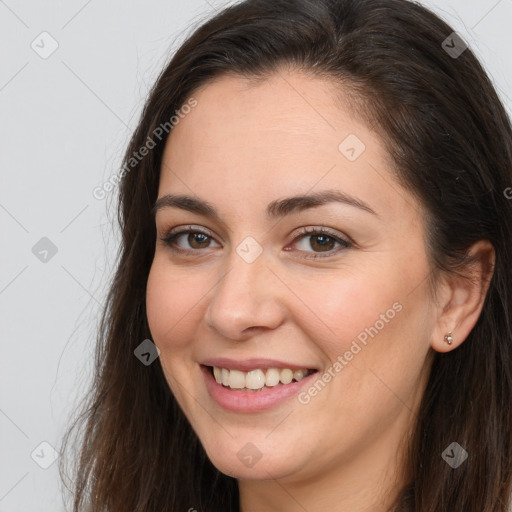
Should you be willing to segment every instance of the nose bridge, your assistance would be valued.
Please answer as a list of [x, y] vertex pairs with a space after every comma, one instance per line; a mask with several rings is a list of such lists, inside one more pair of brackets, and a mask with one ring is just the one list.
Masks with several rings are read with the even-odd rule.
[[276, 283], [269, 277], [272, 273], [268, 267], [268, 259], [260, 244], [253, 240], [245, 240], [234, 248], [229, 260], [227, 271], [215, 286], [205, 314], [207, 324], [219, 332], [224, 337], [234, 339], [239, 338], [247, 328], [254, 327], [276, 328], [282, 320], [282, 306], [279, 302], [277, 295]]

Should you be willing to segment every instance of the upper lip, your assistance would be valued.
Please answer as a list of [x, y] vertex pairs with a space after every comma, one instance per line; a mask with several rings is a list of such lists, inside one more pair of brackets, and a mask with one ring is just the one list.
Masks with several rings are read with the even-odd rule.
[[257, 369], [276, 368], [280, 368], [282, 369], [287, 368], [293, 370], [307, 369], [316, 370], [316, 369], [306, 364], [304, 365], [264, 358], [255, 358], [239, 360], [235, 360], [230, 358], [220, 357], [215, 358], [211, 358], [204, 360], [200, 363], [205, 366], [209, 366], [228, 369], [232, 369], [246, 372]]

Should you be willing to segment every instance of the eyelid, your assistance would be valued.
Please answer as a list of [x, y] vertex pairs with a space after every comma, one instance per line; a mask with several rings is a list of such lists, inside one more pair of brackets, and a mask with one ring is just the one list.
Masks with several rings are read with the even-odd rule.
[[355, 242], [349, 236], [345, 234], [341, 234], [337, 231], [332, 229], [325, 226], [319, 225], [321, 226], [310, 226], [299, 228], [298, 232], [293, 239], [292, 242], [294, 242], [302, 236], [306, 235], [321, 234], [326, 235], [342, 243], [345, 243], [349, 245], [355, 245]]
[[211, 231], [201, 226], [197, 225], [180, 225], [168, 230], [164, 230], [164, 234], [163, 238], [168, 238], [174, 235], [183, 234], [190, 232], [199, 232], [208, 236], [214, 239], [216, 238]]
[[181, 236], [192, 233], [199, 233], [204, 235], [218, 243], [215, 237], [210, 230], [196, 225], [181, 225], [168, 230], [164, 230], [164, 233], [160, 240], [173, 251], [183, 253], [195, 253], [196, 255], [200, 252], [205, 252], [198, 249], [186, 249], [173, 245], [172, 242]]

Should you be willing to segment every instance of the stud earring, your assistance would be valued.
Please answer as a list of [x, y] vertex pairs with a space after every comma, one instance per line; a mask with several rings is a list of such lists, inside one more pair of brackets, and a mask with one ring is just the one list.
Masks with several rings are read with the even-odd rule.
[[444, 336], [444, 341], [450, 345], [452, 344], [453, 340], [452, 336], [451, 335], [452, 333], [450, 332]]

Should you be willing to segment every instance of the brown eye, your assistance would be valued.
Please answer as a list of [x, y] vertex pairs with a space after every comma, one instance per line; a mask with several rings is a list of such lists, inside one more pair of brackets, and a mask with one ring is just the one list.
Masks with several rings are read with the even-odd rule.
[[312, 249], [320, 251], [320, 252], [332, 250], [337, 242], [332, 237], [324, 235], [315, 235], [310, 237], [310, 245]]
[[317, 258], [326, 257], [337, 254], [342, 250], [352, 247], [352, 243], [340, 237], [333, 234], [328, 230], [324, 228], [305, 228], [301, 230], [301, 234], [295, 239], [294, 244], [299, 251], [306, 253], [305, 258]]
[[173, 232], [160, 239], [173, 250], [179, 252], [192, 252], [207, 248], [212, 247], [212, 242], [216, 243], [210, 235], [196, 229], [188, 229], [175, 232]]
[[210, 241], [210, 237], [202, 233], [198, 232], [192, 232], [187, 235], [187, 241], [192, 248], [197, 249], [201, 249], [207, 247]]

